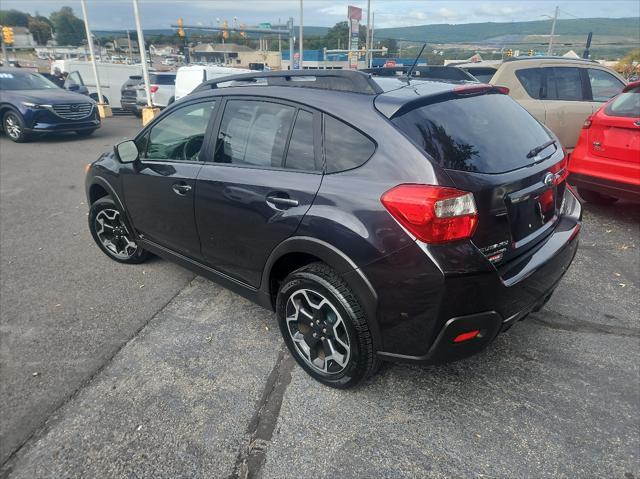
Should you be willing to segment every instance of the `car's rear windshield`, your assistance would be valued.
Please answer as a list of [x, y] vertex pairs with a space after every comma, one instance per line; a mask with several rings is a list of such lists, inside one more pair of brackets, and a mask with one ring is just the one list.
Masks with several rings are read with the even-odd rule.
[[605, 109], [605, 114], [618, 117], [640, 117], [640, 87], [636, 87], [629, 91], [618, 95]]
[[58, 89], [59, 87], [38, 73], [28, 72], [0, 72], [0, 90], [28, 90], [51, 89]]
[[[485, 94], [479, 96], [451, 99], [418, 107], [396, 117], [392, 121], [429, 155], [438, 164], [447, 169], [494, 174], [503, 173], [527, 166], [535, 162], [537, 158], [527, 158], [527, 154], [533, 149], [549, 141], [551, 136], [530, 114], [508, 96], [500, 94]], [[539, 153], [541, 158], [546, 157], [554, 152], [554, 145]]]
[[163, 85], [175, 85], [176, 76], [174, 75], [163, 75], [151, 74], [150, 77], [150, 82], [154, 84]]

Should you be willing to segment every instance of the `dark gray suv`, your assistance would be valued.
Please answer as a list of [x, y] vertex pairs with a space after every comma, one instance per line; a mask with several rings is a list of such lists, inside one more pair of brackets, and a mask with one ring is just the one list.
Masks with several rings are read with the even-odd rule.
[[496, 87], [477, 83], [375, 77], [356, 71], [315, 70], [300, 72], [269, 72], [234, 76], [203, 83], [196, 91], [168, 108], [132, 140], [121, 143], [90, 166], [85, 183], [90, 207], [89, 226], [98, 246], [110, 257], [124, 263], [139, 263], [151, 253], [170, 259], [275, 311], [285, 342], [300, 365], [317, 380], [334, 387], [348, 388], [377, 370], [380, 360], [401, 360], [434, 363], [457, 360], [480, 351], [502, 331], [546, 303], [576, 254], [582, 207], [566, 184], [566, 156], [553, 134]]

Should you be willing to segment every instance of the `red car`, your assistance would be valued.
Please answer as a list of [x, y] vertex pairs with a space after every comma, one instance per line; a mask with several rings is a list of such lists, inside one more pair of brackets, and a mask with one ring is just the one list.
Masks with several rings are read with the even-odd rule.
[[577, 144], [570, 157], [569, 166], [570, 175], [569, 182], [577, 187], [581, 197], [588, 202], [609, 204], [621, 199], [640, 200], [640, 80], [629, 84], [624, 88], [623, 92], [604, 105], [585, 121]]

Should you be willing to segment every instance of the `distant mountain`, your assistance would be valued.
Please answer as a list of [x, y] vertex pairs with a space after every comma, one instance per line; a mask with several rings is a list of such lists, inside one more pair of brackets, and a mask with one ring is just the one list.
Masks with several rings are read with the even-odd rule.
[[[493, 38], [514, 35], [522, 36], [531, 35], [546, 35], [550, 34], [551, 20], [541, 20], [539, 21], [500, 23], [491, 22], [464, 24], [435, 24], [418, 26], [376, 29], [375, 34], [376, 38], [392, 38], [400, 40], [421, 41], [432, 43], [451, 43], [468, 42], [479, 43]], [[595, 42], [598, 36], [608, 36], [625, 37], [640, 42], [640, 18], [594, 18], [590, 19], [559, 19], [556, 24], [555, 35], [586, 35], [593, 31]]]

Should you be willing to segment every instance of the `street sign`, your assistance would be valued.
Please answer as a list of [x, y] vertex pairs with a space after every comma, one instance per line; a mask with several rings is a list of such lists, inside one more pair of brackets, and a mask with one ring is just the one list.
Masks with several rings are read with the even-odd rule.
[[259, 24], [259, 28], [264, 29], [271, 29], [271, 24], [267, 22], [264, 22]]
[[359, 22], [362, 17], [362, 9], [354, 6], [348, 6], [348, 15], [350, 30], [350, 43], [349, 48], [350, 52], [349, 57], [349, 69], [358, 69], [358, 58], [359, 28]]

